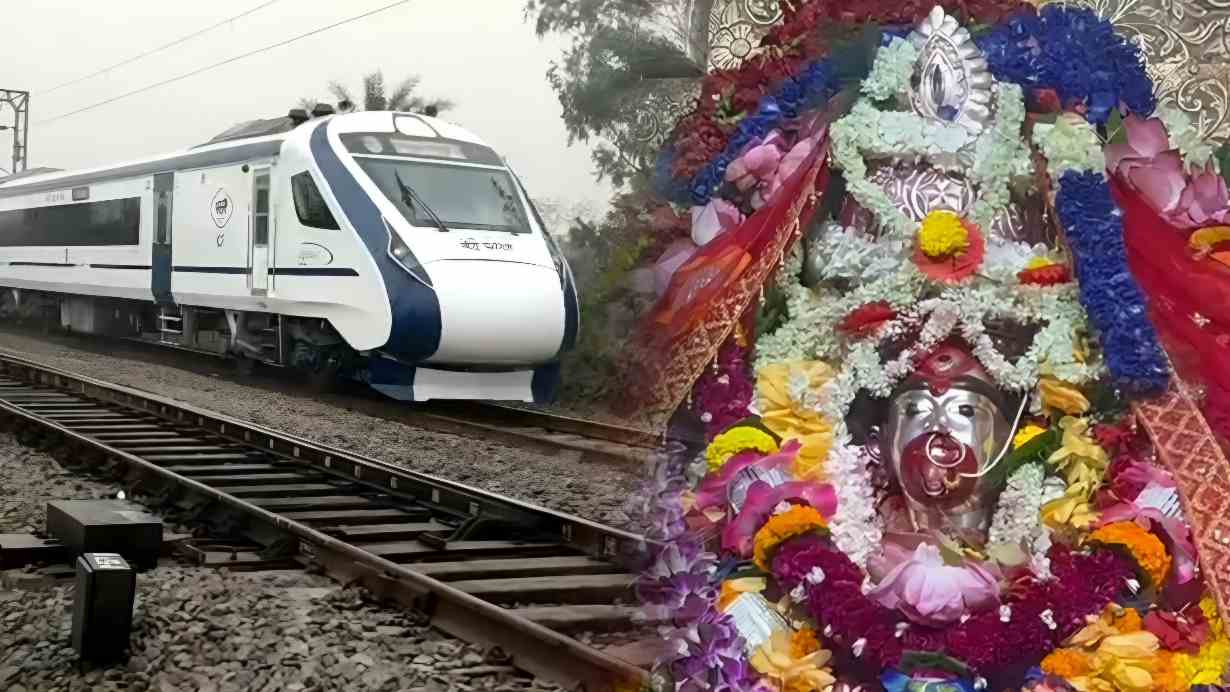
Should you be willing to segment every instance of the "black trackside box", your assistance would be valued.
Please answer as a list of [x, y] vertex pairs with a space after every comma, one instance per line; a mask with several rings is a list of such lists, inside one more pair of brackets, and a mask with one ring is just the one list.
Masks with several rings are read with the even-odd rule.
[[50, 501], [47, 506], [46, 523], [47, 533], [56, 538], [63, 544], [71, 557], [77, 557], [90, 552], [120, 554], [128, 561], [142, 568], [155, 566], [161, 549], [162, 537], [162, 524], [159, 518], [145, 513], [123, 501], [115, 500]]
[[122, 659], [129, 645], [135, 597], [136, 576], [134, 570], [120, 555], [112, 553], [87, 553], [77, 558], [76, 590], [74, 594], [72, 644], [81, 659], [94, 662], [112, 662]]

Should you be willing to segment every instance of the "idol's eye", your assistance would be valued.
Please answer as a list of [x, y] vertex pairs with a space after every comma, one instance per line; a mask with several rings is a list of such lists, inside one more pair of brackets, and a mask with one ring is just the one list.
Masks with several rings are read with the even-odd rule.
[[905, 409], [905, 413], [910, 416], [914, 416], [918, 415], [922, 413], [922, 411], [918, 404], [912, 402], [907, 404]]
[[964, 416], [972, 419], [975, 415], [975, 406], [968, 404], [961, 404], [958, 409], [959, 413]]

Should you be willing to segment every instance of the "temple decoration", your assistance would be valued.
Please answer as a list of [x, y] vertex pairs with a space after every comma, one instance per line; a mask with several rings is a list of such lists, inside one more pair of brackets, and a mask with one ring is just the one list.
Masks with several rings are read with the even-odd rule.
[[648, 422], [676, 421], [649, 488], [635, 497], [648, 533], [666, 546], [637, 588], [668, 643], [654, 672], [657, 686], [676, 690], [1188, 690], [1227, 681], [1230, 542], [1230, 468], [1217, 438], [1230, 430], [1230, 198], [1216, 152], [1182, 111], [1160, 105], [1139, 49], [1088, 9], [991, 0], [938, 5], [782, 0], [778, 15], [757, 4], [769, 24], [757, 48], [704, 82], [694, 111], [679, 122], [659, 158], [655, 189], [693, 219], [690, 239], [669, 249], [655, 268], [661, 293], [629, 351], [627, 403]]

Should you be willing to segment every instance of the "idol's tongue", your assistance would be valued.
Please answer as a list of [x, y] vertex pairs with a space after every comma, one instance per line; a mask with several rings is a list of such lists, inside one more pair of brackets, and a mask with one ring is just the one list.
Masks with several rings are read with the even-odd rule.
[[977, 457], [973, 449], [948, 434], [929, 432], [917, 436], [907, 444], [902, 454], [902, 483], [907, 494], [921, 502], [950, 507], [961, 503], [969, 497], [975, 484], [972, 479], [964, 478], [962, 474], [975, 474], [978, 469]]

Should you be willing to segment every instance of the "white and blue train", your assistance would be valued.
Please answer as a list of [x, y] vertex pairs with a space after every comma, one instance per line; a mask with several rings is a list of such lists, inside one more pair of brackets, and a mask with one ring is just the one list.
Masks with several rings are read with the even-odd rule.
[[457, 125], [417, 114], [386, 112], [335, 114], [327, 107], [312, 112], [294, 111], [286, 118], [246, 123], [186, 152], [81, 172], [31, 172], [0, 180], [0, 313], [23, 319], [50, 319], [75, 332], [128, 337], [306, 371], [324, 383], [340, 373], [360, 376], [385, 393], [408, 400], [459, 398], [540, 401], [552, 398], [559, 378], [559, 357], [574, 344], [580, 316], [571, 270], [515, 174], [494, 150]]

